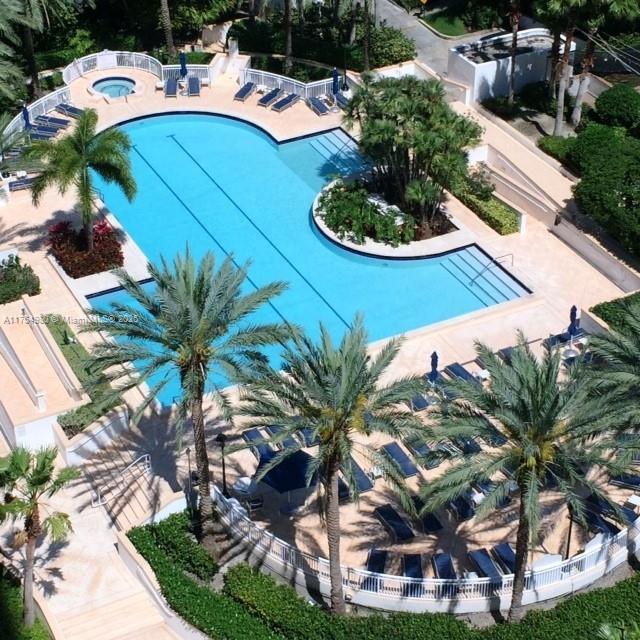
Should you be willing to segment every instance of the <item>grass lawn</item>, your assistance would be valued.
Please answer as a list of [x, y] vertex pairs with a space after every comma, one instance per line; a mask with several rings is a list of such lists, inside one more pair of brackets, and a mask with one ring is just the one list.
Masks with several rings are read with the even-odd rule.
[[460, 16], [464, 12], [465, 4], [462, 0], [432, 0], [427, 3], [426, 7], [428, 12], [423, 15], [422, 20], [434, 29], [440, 33], [447, 36], [460, 36], [469, 33]]

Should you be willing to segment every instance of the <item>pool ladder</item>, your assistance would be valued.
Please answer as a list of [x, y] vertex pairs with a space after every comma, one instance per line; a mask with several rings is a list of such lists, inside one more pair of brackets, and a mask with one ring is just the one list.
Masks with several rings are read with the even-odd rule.
[[496, 257], [491, 259], [491, 261], [486, 264], [469, 282], [469, 286], [473, 285], [477, 279], [481, 277], [485, 272], [493, 267], [501, 264], [500, 260], [509, 257], [511, 258], [511, 268], [514, 264], [514, 257], [513, 253], [508, 253]]

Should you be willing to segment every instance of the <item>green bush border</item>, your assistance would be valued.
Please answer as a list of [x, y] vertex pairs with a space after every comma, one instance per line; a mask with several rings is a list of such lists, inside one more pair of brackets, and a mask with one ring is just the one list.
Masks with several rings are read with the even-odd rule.
[[624, 324], [627, 313], [628, 307], [632, 305], [640, 304], [640, 291], [631, 295], [603, 302], [595, 305], [588, 310], [603, 320], [613, 329], [620, 329]]
[[41, 620], [37, 619], [34, 626], [30, 629], [26, 629], [23, 624], [23, 610], [22, 591], [18, 581], [5, 567], [0, 564], [0, 639], [5, 640], [50, 640], [51, 636]]
[[453, 194], [466, 206], [482, 220], [494, 230], [501, 235], [508, 235], [519, 231], [519, 215], [517, 211], [495, 196], [491, 196], [488, 200], [484, 200], [470, 193], [464, 192], [458, 192]]

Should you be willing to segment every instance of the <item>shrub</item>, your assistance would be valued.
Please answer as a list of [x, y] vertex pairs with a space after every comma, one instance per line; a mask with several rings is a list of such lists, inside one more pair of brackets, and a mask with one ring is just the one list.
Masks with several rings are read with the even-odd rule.
[[462, 20], [466, 26], [470, 31], [490, 29], [491, 28], [501, 26], [503, 22], [503, 17], [497, 3], [487, 3], [486, 0], [467, 0], [464, 3], [464, 10], [461, 15]]
[[0, 637], [4, 640], [50, 640], [50, 636], [42, 622], [38, 619], [32, 629], [26, 629], [23, 624], [23, 607], [22, 592], [18, 580], [0, 564]]
[[49, 246], [54, 256], [68, 275], [77, 278], [112, 269], [123, 265], [123, 256], [120, 243], [114, 231], [106, 221], [100, 221], [93, 225], [94, 250], [90, 252], [85, 249], [85, 240], [83, 232], [73, 229], [68, 221], [54, 224], [49, 230]]
[[540, 81], [526, 84], [520, 91], [517, 96], [518, 102], [524, 107], [539, 112], [551, 115], [555, 115], [557, 102], [555, 98], [550, 98], [548, 83], [544, 81]]
[[367, 237], [379, 242], [383, 242], [396, 246], [403, 242], [411, 241], [414, 236], [414, 225], [413, 220], [409, 220], [404, 224], [398, 225], [393, 214], [383, 212], [378, 205], [370, 200], [370, 195], [362, 183], [347, 184], [339, 180], [334, 186], [323, 193], [318, 202], [318, 214], [328, 226], [332, 230], [342, 239], [346, 237], [358, 244], [362, 244]]
[[598, 316], [614, 329], [620, 329], [625, 323], [629, 307], [640, 303], [640, 292], [622, 298], [618, 298], [613, 300], [600, 303], [592, 307], [590, 311], [594, 313]]
[[634, 129], [640, 126], [640, 94], [632, 87], [626, 84], [616, 84], [599, 95], [595, 103], [595, 107], [598, 118], [605, 124], [616, 127], [622, 127], [626, 129]]
[[207, 586], [201, 585], [184, 573], [181, 567], [176, 566], [172, 558], [157, 544], [149, 527], [133, 528], [127, 535], [140, 554], [145, 558], [154, 571], [164, 597], [171, 608], [186, 621], [212, 638], [228, 640], [285, 640], [280, 636], [273, 632], [261, 621], [252, 615], [240, 604], [224, 595], [212, 592]]
[[22, 295], [36, 295], [40, 293], [40, 282], [38, 277], [29, 265], [22, 265], [18, 256], [12, 255], [0, 262], [0, 304], [11, 302], [20, 299]]
[[499, 96], [486, 99], [482, 103], [483, 106], [498, 116], [504, 119], [509, 120], [514, 118], [518, 115], [520, 110], [518, 105], [515, 101], [513, 105], [509, 105], [507, 96]]
[[624, 129], [612, 127], [596, 123], [591, 123], [574, 139], [567, 152], [567, 160], [582, 173], [589, 168], [599, 166], [605, 162], [611, 157], [615, 157], [621, 153], [626, 145], [625, 139], [626, 133]]
[[401, 31], [393, 27], [383, 25], [371, 28], [370, 64], [372, 68], [376, 68], [399, 63], [415, 58], [416, 54], [415, 42], [409, 38]]
[[562, 163], [571, 165], [569, 158], [571, 152], [576, 139], [575, 137], [567, 137], [550, 135], [542, 138], [538, 141], [538, 145], [544, 152], [560, 161]]

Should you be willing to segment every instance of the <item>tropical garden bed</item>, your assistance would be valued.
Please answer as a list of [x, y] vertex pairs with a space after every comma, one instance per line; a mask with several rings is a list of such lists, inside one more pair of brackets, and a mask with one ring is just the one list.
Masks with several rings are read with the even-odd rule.
[[40, 293], [40, 282], [38, 277], [34, 272], [31, 266], [22, 264], [19, 257], [14, 255], [11, 255], [0, 262], [0, 304], [3, 304], [18, 300], [24, 295], [32, 296]]
[[631, 306], [640, 304], [640, 291], [631, 295], [600, 303], [590, 308], [590, 311], [603, 320], [613, 329], [618, 330], [625, 324], [625, 319], [628, 315], [628, 311]]
[[42, 622], [38, 619], [32, 628], [28, 629], [23, 624], [23, 612], [22, 591], [19, 581], [4, 567], [0, 563], [0, 639], [5, 640], [50, 640], [51, 636]]

